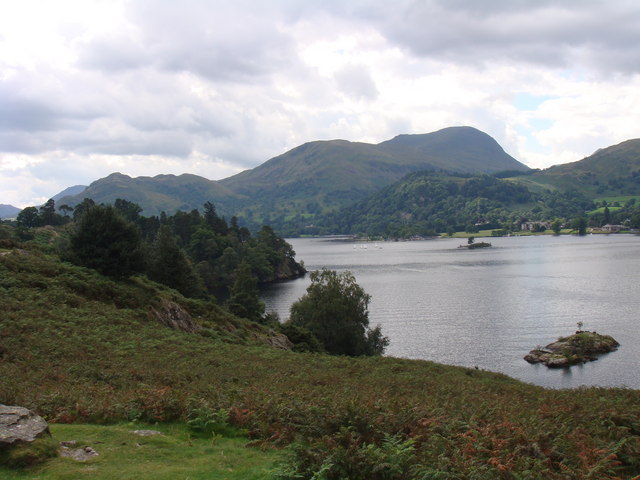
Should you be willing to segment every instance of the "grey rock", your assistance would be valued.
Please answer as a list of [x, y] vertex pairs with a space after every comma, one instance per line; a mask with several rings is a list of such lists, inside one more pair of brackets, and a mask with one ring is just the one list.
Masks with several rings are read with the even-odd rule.
[[32, 442], [37, 438], [46, 435], [51, 435], [46, 421], [27, 408], [16, 406], [0, 405], [0, 445], [13, 445], [22, 442]]
[[162, 433], [158, 431], [152, 430], [134, 430], [133, 432], [135, 435], [147, 437], [146, 436], [162, 435]]
[[165, 326], [190, 333], [198, 332], [202, 327], [197, 323], [193, 319], [189, 313], [177, 303], [163, 299], [161, 305], [157, 308], [152, 309], [150, 313], [153, 318]]
[[293, 344], [286, 335], [272, 331], [269, 336], [265, 337], [265, 342], [270, 346], [281, 349], [286, 350], [290, 350], [293, 348]]
[[61, 457], [71, 458], [72, 459], [79, 462], [86, 462], [91, 458], [99, 455], [91, 446], [86, 446], [82, 448], [72, 449], [67, 447], [63, 447], [60, 453]]

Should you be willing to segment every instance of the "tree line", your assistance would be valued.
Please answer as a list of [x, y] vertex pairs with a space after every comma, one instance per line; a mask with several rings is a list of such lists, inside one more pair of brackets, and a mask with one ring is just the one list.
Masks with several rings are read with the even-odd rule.
[[217, 213], [215, 206], [210, 202], [203, 204], [203, 211], [177, 212], [172, 216], [165, 215], [148, 217], [140, 216], [141, 206], [119, 198], [112, 205], [96, 204], [92, 199], [86, 199], [73, 209], [61, 209], [65, 214], [57, 213], [54, 200], [49, 200], [42, 208], [28, 207], [17, 217], [18, 229], [29, 229], [36, 226], [62, 226], [66, 240], [60, 243], [59, 252], [62, 258], [75, 264], [96, 270], [106, 276], [117, 279], [143, 274], [152, 280], [172, 288], [187, 297], [212, 299], [218, 297], [229, 311], [239, 317], [270, 326], [284, 333], [292, 341], [295, 350], [322, 352], [339, 355], [380, 355], [389, 342], [378, 327], [369, 328], [368, 311], [369, 297], [349, 272], [338, 273], [329, 269], [311, 273], [311, 283], [306, 294], [292, 306], [290, 320], [282, 324], [274, 314], [265, 314], [265, 307], [259, 296], [258, 284], [301, 276], [306, 272], [302, 263], [296, 262], [293, 248], [268, 226], [264, 226], [254, 235], [245, 227], [239, 227], [237, 217], [232, 217], [229, 223]]

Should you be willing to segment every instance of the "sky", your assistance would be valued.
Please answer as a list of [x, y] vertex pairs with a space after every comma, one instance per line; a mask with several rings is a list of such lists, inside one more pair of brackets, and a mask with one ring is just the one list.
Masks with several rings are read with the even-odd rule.
[[39, 205], [68, 186], [86, 185], [115, 171], [135, 177], [190, 173], [217, 180], [254, 167], [305, 142], [334, 139], [378, 143], [400, 134], [428, 133], [452, 126], [469, 125], [492, 135], [508, 153], [534, 169], [579, 160], [600, 149], [640, 136], [640, 3], [636, 0], [250, 0], [19, 0], [0, 0], [0, 203], [21, 207]]

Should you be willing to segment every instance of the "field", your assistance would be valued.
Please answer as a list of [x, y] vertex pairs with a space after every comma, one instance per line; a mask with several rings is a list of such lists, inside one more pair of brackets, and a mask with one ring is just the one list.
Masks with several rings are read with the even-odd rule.
[[[54, 434], [88, 443], [105, 454], [80, 467], [55, 458], [36, 470], [16, 471], [1, 478], [78, 478], [85, 473], [92, 478], [143, 478], [138, 462], [158, 472], [153, 478], [264, 478], [272, 473], [274, 460], [285, 458], [278, 478], [377, 479], [626, 479], [640, 474], [640, 391], [621, 389], [546, 390], [498, 374], [428, 362], [379, 357], [355, 358], [290, 352], [267, 346], [268, 329], [230, 316], [215, 305], [183, 298], [140, 277], [118, 283], [35, 251], [16, 249], [0, 257], [0, 303], [4, 306], [0, 328], [0, 402], [30, 407], [54, 424]], [[162, 299], [178, 302], [206, 327], [198, 333], [189, 333], [161, 326], [150, 313]], [[243, 430], [246, 438], [197, 438], [190, 447], [186, 424], [205, 425], [222, 414], [224, 427]], [[138, 441], [130, 439], [128, 422], [151, 424], [166, 435]], [[161, 453], [165, 459], [144, 457], [146, 445]], [[254, 459], [238, 464], [232, 459], [246, 456]], [[248, 442], [264, 451], [242, 448]], [[216, 468], [225, 473], [203, 474]], [[194, 471], [183, 470], [192, 462]]]
[[[73, 480], [86, 477], [97, 480], [127, 479], [136, 480], [220, 479], [229, 480], [260, 480], [272, 478], [279, 455], [277, 451], [246, 447], [246, 438], [230, 438], [218, 435], [205, 438], [196, 436], [183, 424], [168, 424], [152, 425], [130, 423], [106, 426], [102, 425], [73, 425], [55, 424], [50, 427], [54, 441], [76, 441], [78, 445], [71, 448], [90, 446], [99, 454], [85, 462], [79, 462], [66, 458], [51, 459], [44, 465], [34, 467], [28, 470], [18, 470], [0, 466], [0, 477], [4, 480], [35, 479], [42, 480]], [[134, 430], [151, 429], [160, 431], [161, 435], [143, 437], [135, 435]]]

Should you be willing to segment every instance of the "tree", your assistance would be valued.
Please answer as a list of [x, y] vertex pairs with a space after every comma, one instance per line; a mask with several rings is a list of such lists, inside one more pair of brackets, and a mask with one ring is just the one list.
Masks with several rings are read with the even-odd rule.
[[66, 217], [70, 216], [69, 215], [69, 213], [73, 212], [74, 208], [66, 204], [63, 204], [58, 207], [58, 208], [63, 214]]
[[586, 235], [588, 222], [586, 218], [584, 217], [580, 217], [576, 219], [575, 219], [572, 225], [573, 229], [578, 231], [578, 234], [582, 236]]
[[54, 199], [49, 199], [44, 205], [39, 208], [40, 225], [56, 225], [60, 223], [60, 215], [56, 214], [55, 203]]
[[559, 235], [561, 231], [562, 225], [560, 219], [555, 219], [551, 225], [551, 228], [555, 235]]
[[228, 231], [228, 227], [226, 222], [224, 218], [220, 218], [217, 213], [214, 204], [209, 201], [203, 205], [204, 211], [204, 219], [207, 224], [212, 228], [215, 233], [219, 234], [226, 235]]
[[139, 231], [132, 223], [128, 222], [111, 206], [93, 206], [84, 212], [78, 222], [76, 229], [70, 237], [71, 255], [74, 262], [96, 270], [105, 275], [113, 277], [124, 277], [144, 271], [144, 259], [141, 238]]
[[234, 282], [230, 290], [230, 297], [226, 303], [228, 308], [234, 315], [254, 321], [259, 322], [262, 320], [265, 309], [265, 305], [259, 298], [259, 291], [257, 285], [257, 280], [251, 271], [251, 266], [245, 261], [241, 262], [233, 273]]
[[138, 221], [140, 217], [140, 213], [142, 212], [142, 207], [135, 203], [127, 200], [118, 198], [114, 203], [114, 208], [127, 220], [134, 223]]
[[22, 210], [17, 216], [16, 221], [18, 226], [30, 228], [35, 227], [39, 225], [39, 215], [37, 207], [30, 206]]
[[196, 272], [185, 251], [179, 247], [175, 236], [168, 225], [163, 225], [159, 229], [150, 251], [149, 260], [148, 276], [153, 280], [168, 286], [177, 290], [185, 296], [190, 297], [196, 297], [202, 295], [204, 292], [203, 282]]
[[604, 210], [603, 225], [610, 224], [611, 222], [611, 215], [608, 206], [605, 206]]
[[95, 206], [95, 201], [89, 198], [84, 198], [82, 202], [75, 207], [73, 213], [73, 219], [79, 219], [85, 213], [90, 209]]
[[368, 306], [371, 297], [356, 283], [355, 278], [349, 271], [338, 274], [336, 271], [324, 269], [310, 273], [311, 283], [304, 296], [292, 305], [289, 323], [307, 330], [317, 338], [327, 352], [331, 354], [356, 356], [363, 355], [381, 355], [390, 341], [381, 334], [380, 326], [369, 329]]

